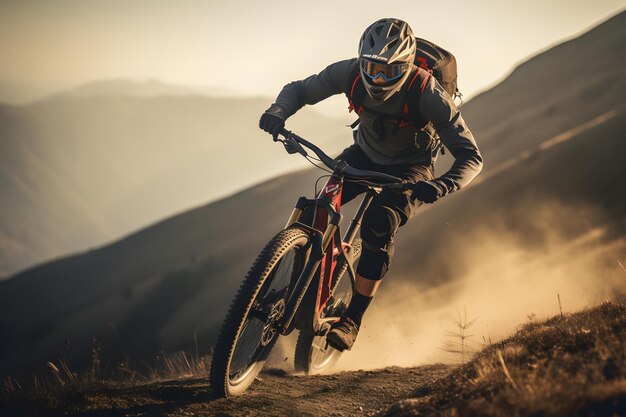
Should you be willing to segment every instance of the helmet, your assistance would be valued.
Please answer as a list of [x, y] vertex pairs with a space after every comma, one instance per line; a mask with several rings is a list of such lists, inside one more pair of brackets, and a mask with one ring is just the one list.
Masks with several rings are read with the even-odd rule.
[[[410, 75], [416, 52], [416, 42], [411, 29], [407, 23], [398, 19], [386, 18], [377, 21], [368, 27], [363, 34], [360, 41], [358, 53], [361, 77], [368, 93], [373, 100], [384, 101], [400, 90]], [[380, 76], [387, 82], [383, 85], [376, 85], [371, 81]]]

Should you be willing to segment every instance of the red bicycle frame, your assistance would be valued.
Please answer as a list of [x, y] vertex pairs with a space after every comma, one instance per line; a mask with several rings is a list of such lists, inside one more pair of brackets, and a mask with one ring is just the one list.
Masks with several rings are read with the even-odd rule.
[[[343, 177], [335, 171], [314, 200], [300, 197], [287, 223], [286, 228], [295, 224], [307, 232], [311, 238], [311, 253], [295, 285], [291, 295], [287, 301], [287, 307], [286, 311], [293, 312], [284, 316], [280, 327], [282, 334], [288, 334], [293, 328], [291, 324], [297, 310], [311, 282], [318, 282], [313, 319], [311, 323], [313, 330], [317, 332], [323, 330], [325, 323], [336, 321], [338, 317], [322, 317], [322, 313], [332, 294], [332, 278], [339, 256], [349, 257], [351, 250], [351, 244], [360, 226], [363, 215], [373, 198], [380, 191], [373, 187], [369, 187], [356, 213], [349, 226], [343, 239], [339, 235], [339, 224], [341, 220], [341, 198], [343, 186]], [[315, 209], [311, 226], [299, 222], [304, 209], [311, 206]], [[354, 271], [349, 261], [348, 272], [354, 281]]]
[[[316, 314], [316, 321], [320, 321], [321, 312], [331, 296], [332, 284], [332, 278], [337, 262], [339, 251], [336, 245], [340, 242], [335, 242], [336, 236], [332, 235], [330, 239], [329, 246], [333, 250], [326, 250], [325, 254], [321, 261], [320, 267], [317, 272], [319, 279], [319, 286], [318, 290], [315, 310]], [[340, 214], [341, 204], [341, 198], [343, 183], [343, 179], [332, 176], [327, 182], [320, 193], [322, 199], [329, 200], [336, 211]], [[328, 227], [329, 218], [329, 214], [324, 207], [317, 207], [315, 213], [313, 227], [318, 230], [325, 232]], [[342, 250], [348, 244], [342, 243]]]

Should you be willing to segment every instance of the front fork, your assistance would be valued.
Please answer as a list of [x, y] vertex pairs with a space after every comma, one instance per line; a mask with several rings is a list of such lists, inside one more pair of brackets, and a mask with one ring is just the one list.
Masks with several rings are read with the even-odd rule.
[[[300, 275], [296, 281], [290, 296], [286, 302], [285, 314], [278, 324], [280, 333], [284, 335], [289, 334], [293, 329], [292, 323], [300, 305], [324, 258], [325, 257], [334, 236], [339, 226], [341, 215], [327, 202], [323, 200], [311, 200], [300, 196], [286, 226], [286, 228], [295, 224], [309, 234], [311, 240], [310, 247], [308, 251], [308, 258]], [[330, 220], [323, 233], [319, 230], [308, 225], [298, 222], [306, 206], [319, 206], [327, 210], [329, 214]]]

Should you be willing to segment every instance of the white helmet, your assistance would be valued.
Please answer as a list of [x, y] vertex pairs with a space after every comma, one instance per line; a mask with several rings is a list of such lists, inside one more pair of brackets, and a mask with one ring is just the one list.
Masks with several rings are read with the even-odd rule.
[[[368, 27], [363, 34], [360, 41], [358, 54], [361, 76], [366, 89], [371, 98], [378, 101], [384, 101], [400, 90], [410, 75], [416, 52], [416, 42], [412, 31], [407, 23], [398, 19], [386, 18], [377, 21]], [[372, 80], [381, 76], [387, 82], [383, 85], [375, 85]]]

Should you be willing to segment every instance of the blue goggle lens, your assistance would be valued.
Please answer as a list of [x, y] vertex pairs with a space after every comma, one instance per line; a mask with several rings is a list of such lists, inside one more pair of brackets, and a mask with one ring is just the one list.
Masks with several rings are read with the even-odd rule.
[[363, 73], [373, 80], [381, 76], [387, 82], [396, 80], [403, 76], [406, 71], [408, 70], [410, 65], [406, 63], [396, 64], [385, 64], [367, 60], [361, 58], [360, 65]]

